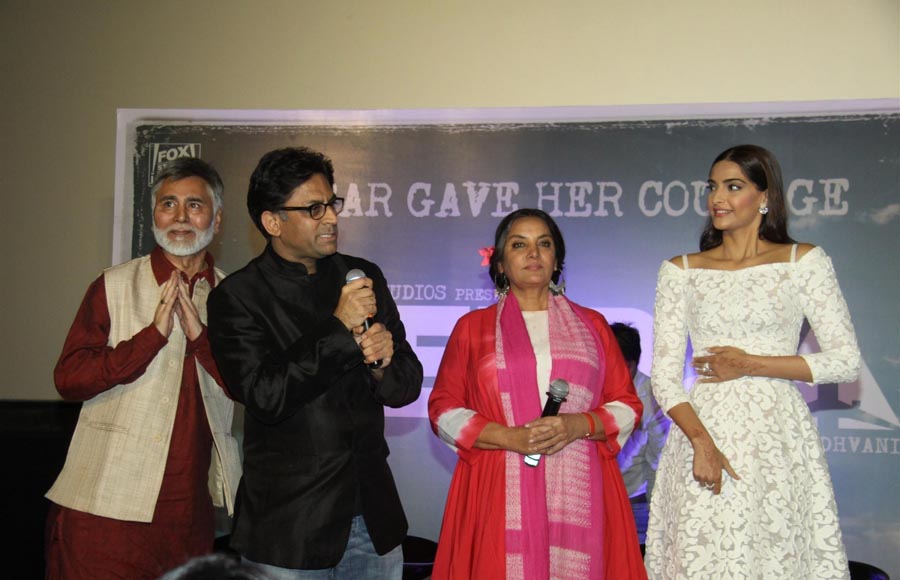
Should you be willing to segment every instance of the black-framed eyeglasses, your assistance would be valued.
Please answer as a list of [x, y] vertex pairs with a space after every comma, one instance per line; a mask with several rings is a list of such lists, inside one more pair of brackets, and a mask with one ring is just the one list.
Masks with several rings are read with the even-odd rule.
[[294, 206], [288, 206], [282, 207], [277, 211], [304, 211], [308, 212], [311, 218], [315, 220], [319, 220], [323, 218], [326, 213], [328, 207], [331, 207], [336, 214], [340, 214], [343, 208], [344, 198], [334, 196], [328, 203], [314, 203], [306, 207]]

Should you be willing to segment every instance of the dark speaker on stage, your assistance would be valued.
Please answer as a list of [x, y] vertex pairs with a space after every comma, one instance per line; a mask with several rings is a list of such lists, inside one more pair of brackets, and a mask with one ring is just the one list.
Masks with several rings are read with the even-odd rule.
[[876, 566], [860, 562], [850, 561], [849, 564], [850, 574], [851, 580], [890, 580], [888, 574]]
[[437, 543], [431, 540], [415, 536], [407, 536], [402, 544], [404, 560], [402, 580], [423, 580], [431, 576], [432, 571], [437, 548]]
[[15, 533], [8, 534], [4, 544], [4, 578], [44, 578], [44, 538], [45, 522], [50, 502], [43, 497], [58, 475], [64, 463], [81, 404], [75, 403], [44, 401], [0, 401], [0, 450], [6, 466], [5, 477], [0, 478], [0, 504], [4, 520]]

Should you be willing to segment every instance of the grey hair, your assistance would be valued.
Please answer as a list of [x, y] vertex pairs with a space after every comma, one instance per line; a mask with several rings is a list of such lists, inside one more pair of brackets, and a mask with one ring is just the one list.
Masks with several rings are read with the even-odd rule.
[[164, 169], [157, 174], [152, 184], [150, 197], [151, 209], [155, 206], [157, 193], [165, 181], [170, 179], [176, 181], [191, 177], [197, 177], [206, 182], [208, 191], [213, 199], [213, 215], [222, 210], [223, 200], [224, 184], [217, 171], [208, 163], [198, 158], [188, 157], [182, 157], [166, 165]]

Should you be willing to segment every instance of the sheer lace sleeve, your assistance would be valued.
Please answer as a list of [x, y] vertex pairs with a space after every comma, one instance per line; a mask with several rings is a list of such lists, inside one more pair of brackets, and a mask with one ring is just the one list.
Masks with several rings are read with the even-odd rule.
[[831, 260], [819, 246], [811, 250], [796, 263], [793, 276], [803, 311], [814, 332], [821, 352], [802, 355], [811, 370], [814, 383], [850, 382], [857, 378], [861, 365], [861, 356], [848, 308], [840, 289]]
[[666, 412], [677, 404], [689, 401], [682, 382], [687, 336], [685, 290], [687, 279], [687, 272], [667, 261], [661, 265], [658, 276], [654, 312], [654, 340], [652, 370], [652, 387], [654, 395], [661, 406]]

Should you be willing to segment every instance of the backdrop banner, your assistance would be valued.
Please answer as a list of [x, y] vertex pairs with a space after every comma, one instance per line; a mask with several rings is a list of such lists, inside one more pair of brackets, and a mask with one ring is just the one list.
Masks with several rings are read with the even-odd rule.
[[[540, 207], [556, 219], [568, 245], [564, 276], [569, 298], [603, 313], [609, 321], [631, 322], [641, 331], [644, 356], [639, 367], [649, 375], [656, 273], [661, 263], [675, 255], [695, 251], [707, 216], [705, 183], [712, 159], [725, 148], [744, 142], [773, 150], [783, 166], [792, 237], [824, 247], [832, 258], [856, 328], [865, 363], [859, 381], [851, 384], [798, 385], [814, 414], [831, 469], [848, 556], [900, 574], [900, 501], [894, 486], [900, 477], [900, 198], [900, 109], [834, 102], [828, 107], [747, 107], [696, 106], [668, 112], [657, 108], [442, 111], [120, 111], [114, 261], [146, 253], [152, 248], [150, 183], [165, 164], [184, 155], [204, 158], [218, 168], [226, 185], [223, 228], [212, 247], [219, 267], [234, 272], [261, 251], [264, 243], [246, 213], [246, 191], [250, 175], [261, 155], [279, 147], [305, 145], [324, 152], [335, 162], [336, 194], [347, 199], [340, 220], [340, 251], [376, 261], [385, 273], [426, 376], [421, 400], [408, 408], [387, 411], [391, 461], [411, 524], [411, 533], [436, 539], [455, 456], [430, 433], [425, 406], [449, 334], [460, 315], [496, 300], [487, 272], [486, 252], [499, 219], [518, 208]], [[800, 348], [816, 350], [815, 337], [809, 332]], [[694, 377], [686, 368], [685, 384], [688, 389]]]

